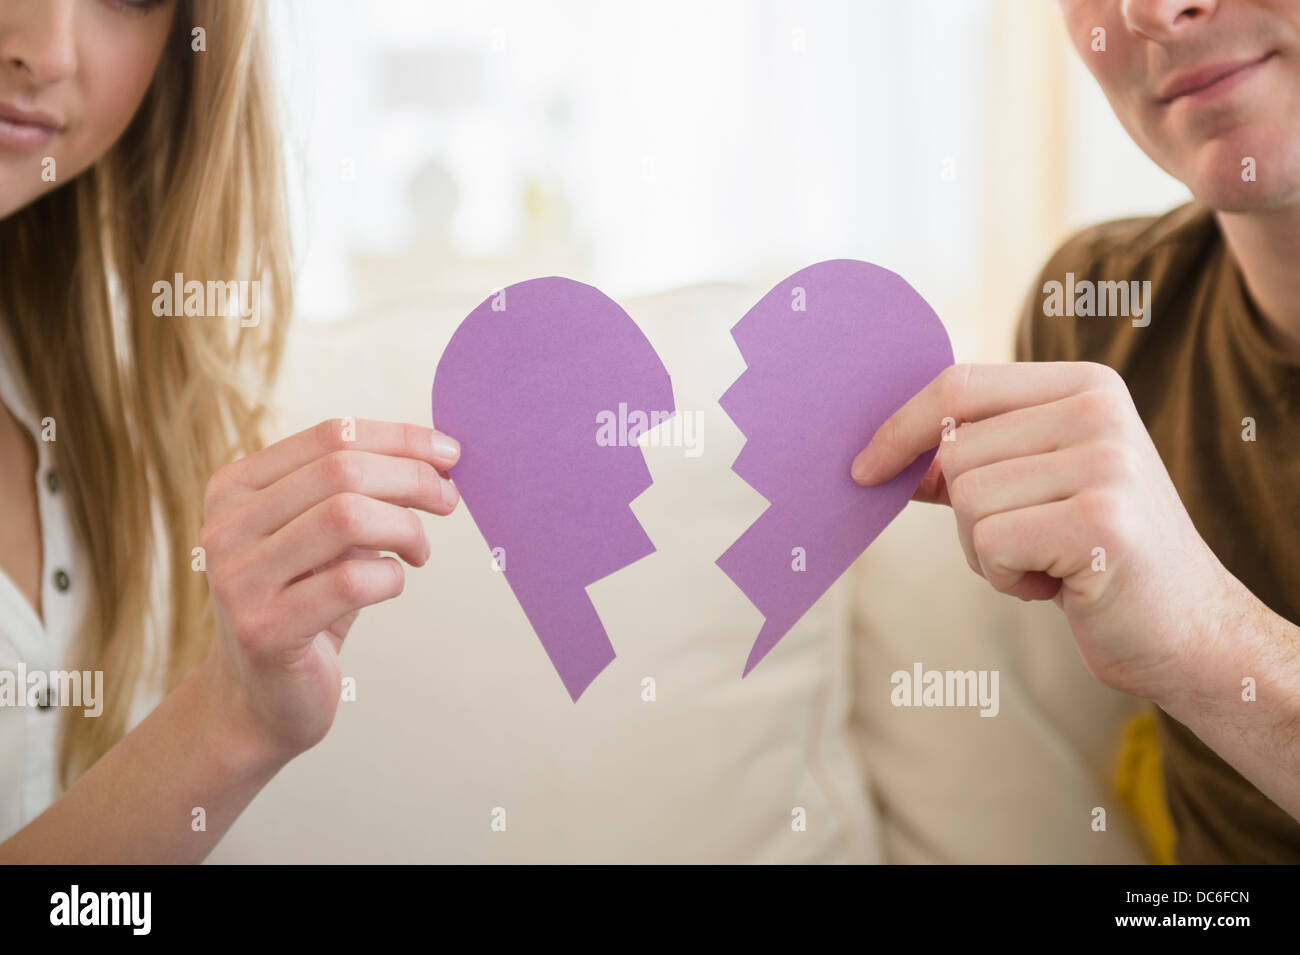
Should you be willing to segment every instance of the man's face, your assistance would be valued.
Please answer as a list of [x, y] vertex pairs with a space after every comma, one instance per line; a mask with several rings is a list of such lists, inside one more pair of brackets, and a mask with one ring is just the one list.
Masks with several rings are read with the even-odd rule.
[[1188, 186], [1196, 198], [1221, 211], [1256, 211], [1300, 202], [1300, 0], [1060, 0], [1071, 39], [1129, 134], [1156, 163]]

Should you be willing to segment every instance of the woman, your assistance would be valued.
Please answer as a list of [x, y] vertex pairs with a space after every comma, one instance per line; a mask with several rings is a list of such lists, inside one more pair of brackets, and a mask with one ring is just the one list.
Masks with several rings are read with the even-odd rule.
[[[443, 473], [459, 455], [456, 441], [423, 427], [380, 422], [330, 421], [257, 451], [263, 397], [277, 369], [291, 306], [288, 255], [264, 29], [250, 0], [5, 0], [0, 18], [0, 462], [0, 669], [102, 671], [104, 711], [96, 718], [55, 698], [0, 710], [0, 862], [195, 862], [203, 859], [254, 795], [287, 761], [319, 741], [331, 726], [341, 690], [337, 654], [360, 609], [402, 592], [402, 561], [421, 566], [430, 547], [416, 510], [447, 515], [459, 498]], [[202, 314], [158, 308], [193, 282], [253, 290], [255, 323], [210, 294]], [[155, 678], [165, 696], [149, 715]]]

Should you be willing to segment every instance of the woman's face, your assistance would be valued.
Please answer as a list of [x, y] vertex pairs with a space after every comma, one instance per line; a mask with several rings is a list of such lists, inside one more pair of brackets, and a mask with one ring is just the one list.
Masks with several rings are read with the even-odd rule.
[[103, 155], [123, 133], [140, 105], [157, 66], [174, 17], [174, 0], [0, 0], [0, 220], [77, 176]]

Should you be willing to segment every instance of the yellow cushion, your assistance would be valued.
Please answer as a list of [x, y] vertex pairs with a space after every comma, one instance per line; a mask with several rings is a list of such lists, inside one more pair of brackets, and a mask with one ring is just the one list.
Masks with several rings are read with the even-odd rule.
[[1175, 855], [1176, 833], [1166, 802], [1155, 715], [1149, 711], [1137, 715], [1125, 726], [1115, 774], [1115, 788], [1120, 799], [1136, 818], [1141, 826], [1154, 861], [1163, 865], [1178, 864]]

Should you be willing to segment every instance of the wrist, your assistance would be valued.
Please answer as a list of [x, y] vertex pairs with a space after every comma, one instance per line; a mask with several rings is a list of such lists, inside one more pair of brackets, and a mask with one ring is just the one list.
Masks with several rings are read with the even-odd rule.
[[1260, 601], [1239, 581], [1225, 570], [1215, 598], [1188, 610], [1192, 625], [1191, 638], [1177, 668], [1178, 675], [1166, 693], [1154, 700], [1164, 711], [1186, 725], [1212, 718], [1236, 722], [1241, 704], [1263, 703], [1278, 718], [1286, 718], [1282, 710], [1295, 710], [1300, 702], [1300, 655], [1297, 637], [1299, 630]]
[[197, 683], [203, 719], [208, 731], [203, 736], [211, 742], [213, 760], [225, 772], [236, 778], [264, 781], [274, 775], [291, 758], [290, 754], [283, 753], [259, 727], [244, 697], [244, 691], [225, 669], [215, 646], [192, 676]]

